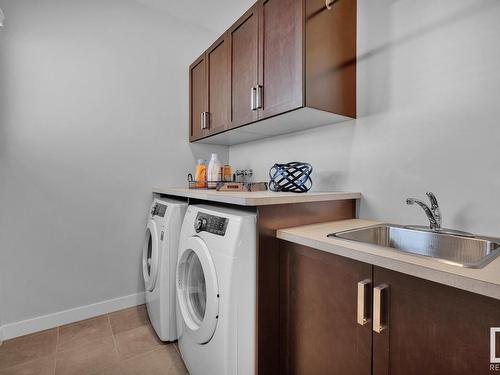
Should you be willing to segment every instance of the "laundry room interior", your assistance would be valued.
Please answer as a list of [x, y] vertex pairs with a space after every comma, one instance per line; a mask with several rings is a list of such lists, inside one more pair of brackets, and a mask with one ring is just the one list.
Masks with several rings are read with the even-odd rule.
[[500, 2], [496, 0], [19, 0], [0, 0], [0, 375], [331, 375], [479, 375], [500, 373], [500, 79]]

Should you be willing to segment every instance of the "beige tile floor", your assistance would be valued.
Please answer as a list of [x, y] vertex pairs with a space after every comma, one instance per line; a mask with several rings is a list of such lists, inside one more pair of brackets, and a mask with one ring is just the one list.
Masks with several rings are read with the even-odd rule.
[[164, 344], [157, 337], [149, 322], [145, 305], [135, 307], [26, 336], [6, 341], [0, 347], [0, 375], [138, 375], [142, 374], [153, 375], [189, 375], [180, 356], [176, 344]]

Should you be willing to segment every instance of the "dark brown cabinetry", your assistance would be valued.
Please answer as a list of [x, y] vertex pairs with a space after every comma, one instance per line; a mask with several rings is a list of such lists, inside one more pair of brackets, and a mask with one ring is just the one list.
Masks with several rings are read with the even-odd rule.
[[[228, 53], [218, 51], [218, 59], [207, 62], [209, 91], [207, 97], [209, 105], [214, 94], [210, 91], [211, 73], [228, 80], [221, 82], [217, 87], [222, 99], [217, 99], [216, 110], [228, 113], [212, 126], [212, 108], [206, 109], [207, 114], [199, 113], [200, 120], [195, 119], [198, 108], [192, 109], [190, 127], [191, 141], [200, 140], [205, 143], [234, 144], [265, 137], [343, 121], [356, 117], [356, 0], [337, 1], [329, 10], [323, 0], [260, 0], [243, 15], [224, 35], [215, 45]], [[211, 49], [204, 54], [207, 61], [210, 52], [215, 50]], [[207, 116], [211, 119], [207, 126]]]
[[230, 85], [229, 64], [229, 53], [230, 49], [229, 44], [225, 36], [223, 36], [213, 44], [213, 46], [206, 52], [207, 70], [208, 100], [208, 113], [206, 126], [208, 130], [208, 134], [212, 134], [217, 133], [226, 129], [229, 122], [229, 89]]
[[[500, 301], [439, 284], [284, 241], [280, 241], [280, 350], [278, 354], [281, 374], [330, 374], [419, 375], [424, 374], [471, 375], [490, 374], [490, 327], [500, 327]], [[496, 338], [497, 357], [500, 355], [500, 333]]]
[[206, 55], [202, 54], [190, 67], [190, 140], [196, 140], [208, 135], [206, 128], [206, 119], [208, 111], [207, 75], [206, 68]]
[[229, 119], [229, 89], [230, 85], [229, 64], [229, 44], [225, 36], [219, 39], [201, 56], [190, 66], [190, 142], [224, 130], [228, 127]]
[[254, 109], [256, 104], [256, 90], [258, 78], [258, 8], [256, 4], [240, 18], [231, 28], [228, 32], [228, 37], [231, 51], [230, 56], [230, 75], [231, 79], [230, 98], [231, 127], [233, 128], [241, 126], [257, 120], [257, 113]]
[[356, 117], [356, 53], [357, 1], [337, 1], [331, 11], [324, 12], [325, 0], [305, 0], [306, 23], [305, 42], [307, 52], [305, 56], [306, 94], [306, 106], [350, 117]]
[[[386, 295], [382, 295], [382, 309], [386, 311], [382, 319], [387, 321], [387, 328], [379, 333], [373, 333], [373, 375], [395, 374], [408, 375], [472, 375], [491, 374], [490, 367], [490, 327], [500, 327], [500, 301], [378, 267], [374, 267], [374, 285], [387, 285]], [[497, 334], [496, 347], [500, 350], [500, 334]]]
[[301, 1], [293, 0], [267, 0], [259, 3], [259, 46], [260, 50], [258, 95], [259, 101], [258, 118], [263, 119], [303, 107], [303, 38], [303, 10]]
[[339, 200], [337, 201], [328, 201], [258, 206], [257, 212], [258, 240], [257, 273], [257, 366], [259, 375], [267, 374], [275, 375], [280, 373], [280, 352], [283, 353], [283, 340], [280, 336], [281, 319], [280, 314], [280, 296], [283, 290], [281, 286], [280, 271], [282, 262], [280, 241], [276, 237], [276, 230], [295, 226], [312, 224], [330, 221], [350, 219], [355, 217], [356, 200]]
[[280, 368], [282, 374], [306, 374], [310, 375], [337, 374], [356, 374], [371, 375], [371, 341], [372, 331], [369, 324], [361, 325], [356, 324], [357, 304], [357, 284], [359, 280], [372, 280], [372, 266], [368, 264], [310, 249], [293, 243], [287, 243], [282, 248], [280, 259], [281, 290], [280, 297], [280, 335], [281, 339]]
[[207, 126], [209, 134], [217, 133], [227, 128], [229, 121], [229, 76], [229, 44], [225, 36], [216, 41], [213, 46], [208, 49], [206, 58], [207, 62], [208, 105], [208, 117]]

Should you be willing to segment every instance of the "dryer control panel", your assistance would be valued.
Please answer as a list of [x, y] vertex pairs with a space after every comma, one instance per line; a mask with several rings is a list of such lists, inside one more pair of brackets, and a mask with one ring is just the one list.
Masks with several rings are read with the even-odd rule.
[[167, 209], [167, 206], [159, 203], [157, 203], [152, 207], [151, 212], [151, 216], [153, 217], [155, 216], [164, 217]]
[[194, 227], [197, 233], [204, 231], [210, 233], [221, 236], [225, 235], [229, 219], [208, 214], [200, 212], [198, 212], [194, 225]]

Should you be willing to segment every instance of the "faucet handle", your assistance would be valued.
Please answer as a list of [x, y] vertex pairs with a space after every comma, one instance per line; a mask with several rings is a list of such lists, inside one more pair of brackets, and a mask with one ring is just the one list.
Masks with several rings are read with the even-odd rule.
[[441, 219], [442, 217], [438, 201], [434, 193], [432, 192], [427, 192], [426, 194], [429, 199], [431, 203], [431, 209], [433, 213], [435, 218], [439, 225], [441, 225]]
[[436, 197], [434, 193], [430, 192], [427, 192], [426, 194], [430, 200], [432, 208], [439, 207], [439, 205]]

